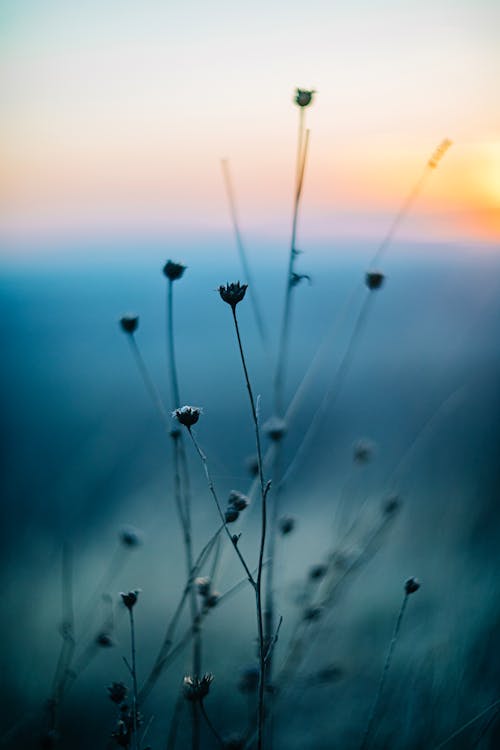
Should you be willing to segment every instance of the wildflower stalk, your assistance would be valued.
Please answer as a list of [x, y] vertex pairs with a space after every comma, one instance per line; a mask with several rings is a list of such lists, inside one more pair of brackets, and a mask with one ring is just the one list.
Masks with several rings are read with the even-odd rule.
[[387, 654], [382, 673], [380, 677], [372, 709], [367, 724], [360, 746], [360, 750], [366, 750], [370, 739], [370, 734], [376, 718], [380, 700], [385, 683], [391, 664], [394, 651], [399, 635], [403, 618], [407, 605], [409, 596], [419, 588], [418, 582], [414, 579], [410, 579], [406, 582], [404, 596]]
[[132, 685], [133, 689], [132, 694], [132, 700], [133, 704], [132, 709], [133, 734], [135, 750], [139, 750], [139, 746], [137, 730], [138, 691], [137, 686], [136, 654], [135, 633], [135, 625], [134, 621], [133, 606], [128, 607], [131, 639], [131, 667]]
[[[477, 721], [488, 714], [492, 710], [500, 706], [500, 699], [498, 699], [468, 721], [461, 726], [450, 735], [442, 742], [435, 746], [434, 750], [440, 750], [450, 743], [454, 739], [475, 723]], [[497, 714], [493, 715], [496, 717]]]
[[221, 736], [210, 719], [206, 711], [203, 700], [200, 700], [199, 703], [200, 711], [206, 723], [216, 740], [222, 748], [226, 747], [225, 743]]
[[200, 553], [191, 570], [187, 580], [179, 602], [171, 618], [163, 641], [158, 654], [156, 658], [152, 669], [139, 693], [139, 699], [142, 703], [153, 688], [162, 671], [169, 656], [172, 647], [175, 630], [179, 621], [189, 593], [192, 589], [194, 580], [203, 564], [213, 548], [221, 533], [223, 526], [221, 526], [206, 544]]
[[238, 547], [237, 541], [233, 537], [229, 529], [219, 500], [215, 488], [209, 469], [207, 459], [192, 431], [190, 427], [186, 427], [193, 443], [195, 449], [202, 463], [208, 487], [211, 494], [214, 500], [225, 531], [246, 573], [248, 580], [254, 589], [256, 589], [256, 582], [241, 552]]
[[[174, 475], [174, 488], [179, 517], [183, 533], [186, 561], [186, 566], [188, 577], [193, 567], [193, 556], [191, 510], [191, 497], [189, 481], [189, 474], [182, 433], [172, 431], [172, 436], [175, 470]], [[167, 274], [168, 283], [167, 294], [167, 330], [169, 369], [171, 381], [172, 409], [180, 407], [180, 396], [175, 351], [173, 307], [173, 290], [175, 275]], [[198, 677], [201, 673], [202, 646], [200, 629], [196, 628], [194, 632], [192, 662], [192, 669], [194, 676]], [[192, 750], [198, 750], [200, 742], [199, 718], [197, 706], [193, 703], [192, 708], [193, 727], [192, 738]], [[189, 591], [191, 620], [193, 629], [198, 617], [198, 606], [195, 589], [191, 586]], [[182, 483], [179, 469], [182, 471]]]
[[268, 339], [260, 307], [255, 289], [242, 235], [240, 230], [234, 193], [229, 167], [229, 161], [226, 159], [222, 159], [221, 164], [228, 200], [233, 229], [242, 267], [245, 277], [248, 281], [252, 306], [257, 327], [262, 343], [267, 350]]
[[170, 420], [160, 395], [152, 379], [136, 340], [135, 335], [131, 333], [127, 336], [132, 354], [147, 391], [152, 401], [156, 408], [164, 426], [169, 430], [170, 424]]
[[256, 585], [256, 600], [259, 640], [259, 660], [260, 666], [258, 696], [258, 749], [262, 748], [264, 721], [264, 694], [266, 678], [266, 641], [264, 633], [264, 626], [262, 602], [262, 578], [267, 526], [267, 504], [266, 500], [270, 485], [266, 486], [263, 473], [263, 466], [261, 442], [258, 416], [243, 349], [236, 312], [235, 303], [231, 308], [244, 375], [250, 403], [255, 432], [259, 476], [261, 495], [261, 534]]

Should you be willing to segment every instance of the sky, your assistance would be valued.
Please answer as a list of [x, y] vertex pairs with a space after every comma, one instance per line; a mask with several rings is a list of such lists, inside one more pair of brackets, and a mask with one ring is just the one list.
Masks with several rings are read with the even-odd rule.
[[471, 240], [495, 246], [500, 240], [500, 102], [496, 93], [500, 76], [500, 3], [487, 0], [423, 0], [282, 1], [188, 0], [104, 0], [0, 0], [0, 242], [5, 252], [39, 243], [95, 237], [201, 236], [229, 230], [229, 219], [219, 159], [229, 159], [243, 229], [263, 235], [281, 236], [289, 234], [298, 116], [293, 97], [296, 86], [318, 91], [306, 117], [311, 132], [300, 231], [318, 239], [379, 237], [421, 174], [430, 155], [443, 138], [452, 138], [453, 146], [426, 184], [400, 231], [403, 239]]

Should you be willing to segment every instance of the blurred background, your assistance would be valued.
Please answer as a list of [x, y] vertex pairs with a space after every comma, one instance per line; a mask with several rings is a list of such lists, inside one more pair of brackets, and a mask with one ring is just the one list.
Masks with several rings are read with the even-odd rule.
[[[448, 136], [454, 144], [419, 192], [380, 265], [387, 279], [373, 299], [346, 373], [286, 483], [281, 510], [297, 519], [294, 532], [277, 540], [277, 607], [284, 620], [275, 654], [277, 666], [285, 664], [289, 641], [317, 584], [308, 582], [309, 570], [338, 553], [357, 556], [380, 521], [384, 500], [397, 493], [402, 506], [319, 620], [304, 629], [305, 657], [291, 677], [284, 673], [275, 719], [277, 748], [357, 748], [365, 727], [407, 578], [415, 574], [423, 586], [409, 602], [372, 744], [381, 748], [432, 748], [498, 698], [498, 590], [500, 163], [497, 36], [500, 8], [491, 2], [318, 2], [227, 3], [87, 2], [84, 6], [53, 0], [0, 2], [1, 73], [0, 210], [3, 452], [0, 551], [3, 604], [0, 639], [2, 746], [40, 747], [61, 641], [63, 548], [71, 552], [79, 672], [61, 707], [60, 747], [105, 746], [117, 718], [105, 686], [130, 679], [122, 658], [129, 653], [128, 622], [117, 592], [141, 588], [136, 613], [139, 681], [145, 680], [185, 583], [184, 552], [174, 505], [170, 442], [144, 388], [118, 320], [127, 311], [140, 314], [137, 340], [158, 389], [170, 407], [165, 332], [166, 281], [160, 270], [168, 257], [189, 266], [175, 286], [176, 341], [182, 401], [204, 407], [195, 433], [208, 456], [220, 497], [249, 488], [248, 457], [255, 452], [250, 414], [229, 309], [215, 292], [220, 283], [244, 278], [235, 245], [219, 160], [229, 158], [242, 231], [270, 340], [270, 356], [261, 346], [248, 297], [238, 308], [253, 386], [260, 396], [263, 422], [273, 414], [272, 384], [289, 253], [298, 116], [293, 99], [296, 85], [318, 91], [306, 115], [311, 134], [298, 234], [298, 271], [311, 276], [295, 289], [285, 398], [289, 401], [313, 364], [285, 442], [285, 465], [289, 465], [341, 363], [362, 307], [364, 272], [439, 141]], [[255, 664], [255, 615], [252, 593], [244, 586], [209, 613], [204, 624], [204, 668], [216, 676], [206, 705], [225, 738], [246, 728], [253, 699], [239, 690], [242, 670]], [[159, 681], [143, 709], [152, 748], [165, 747], [180, 682], [191, 666], [188, 646]], [[197, 457], [190, 452], [195, 550], [199, 550], [219, 524]], [[498, 747], [500, 727], [494, 710], [450, 743], [449, 747]], [[259, 505], [256, 498], [234, 527], [250, 560], [256, 561]], [[224, 547], [216, 587], [222, 594], [242, 579], [234, 553]], [[104, 621], [114, 640], [112, 648], [90, 648]], [[119, 535], [128, 525], [140, 530], [141, 545], [125, 548]], [[191, 742], [187, 712], [179, 726], [178, 747]], [[359, 440], [371, 447], [367, 463], [352, 460]], [[202, 747], [217, 747], [205, 726]], [[100, 598], [103, 581], [114, 605]]]

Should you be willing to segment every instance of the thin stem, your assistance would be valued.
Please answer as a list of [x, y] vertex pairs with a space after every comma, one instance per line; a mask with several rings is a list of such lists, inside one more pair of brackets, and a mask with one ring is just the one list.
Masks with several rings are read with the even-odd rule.
[[296, 246], [296, 239], [300, 201], [301, 197], [308, 149], [309, 131], [306, 130], [304, 146], [300, 155], [301, 163], [298, 169], [298, 176], [295, 194], [294, 203], [289, 261], [288, 266], [284, 308], [275, 381], [275, 407], [278, 417], [282, 414], [283, 408], [282, 404], [283, 398], [284, 375], [288, 343], [291, 312], [291, 301], [293, 285], [293, 277], [295, 262], [298, 252]]
[[405, 592], [404, 598], [399, 612], [392, 638], [389, 647], [382, 673], [379, 681], [375, 698], [365, 731], [360, 746], [360, 750], [365, 750], [368, 746], [371, 731], [376, 718], [378, 708], [380, 700], [387, 676], [391, 663], [394, 650], [399, 634], [404, 613], [407, 605], [409, 594]]
[[435, 746], [434, 750], [440, 750], [448, 744], [454, 739], [493, 709], [500, 705], [500, 699], [497, 700], [464, 724], [455, 731], [443, 741], [436, 746]]
[[[179, 515], [183, 532], [183, 537], [185, 549], [187, 574], [189, 575], [193, 565], [192, 526], [191, 521], [191, 499], [189, 483], [189, 474], [183, 441], [183, 433], [173, 436], [175, 469], [175, 492]], [[172, 409], [174, 410], [180, 406], [180, 395], [175, 350], [173, 311], [173, 280], [168, 278], [167, 307], [167, 331], [169, 368], [171, 383]], [[201, 671], [201, 633], [197, 627], [194, 636], [193, 643], [192, 666], [194, 675], [198, 676]], [[199, 715], [194, 705], [192, 714], [193, 720], [192, 750], [197, 750], [199, 746]], [[191, 621], [194, 628], [198, 615], [198, 605], [195, 591], [191, 586], [190, 593], [190, 605]], [[179, 467], [182, 471], [182, 484], [180, 479]], [[185, 500], [182, 506], [182, 496]]]
[[249, 286], [249, 292], [256, 323], [258, 331], [265, 349], [267, 350], [268, 339], [259, 304], [246, 252], [239, 225], [234, 191], [229, 168], [229, 161], [226, 159], [222, 159], [221, 164], [228, 200], [232, 224], [236, 242], [244, 274]]
[[248, 577], [250, 583], [255, 590], [256, 582], [251, 572], [238, 547], [237, 541], [235, 541], [229, 529], [216, 492], [210, 473], [206, 456], [199, 445], [191, 429], [187, 427], [190, 436], [196, 451], [199, 456], [203, 466], [209, 490], [214, 500], [225, 531]]
[[140, 702], [144, 701], [151, 691], [164, 668], [166, 660], [168, 657], [173, 643], [173, 639], [176, 627], [182, 613], [186, 600], [195, 578], [200, 568], [206, 559], [223, 529], [222, 525], [206, 544], [200, 553], [190, 572], [180, 600], [167, 628], [165, 636], [152, 669], [144, 684], [141, 688], [139, 695]]
[[133, 719], [133, 729], [134, 747], [138, 750], [139, 746], [137, 732], [137, 721], [138, 699], [137, 679], [136, 662], [135, 628], [134, 621], [133, 609], [131, 606], [129, 609], [130, 628], [131, 638], [131, 658], [132, 660], [131, 669], [133, 688], [133, 704], [132, 708], [133, 714], [132, 721]]
[[219, 733], [208, 716], [203, 701], [199, 702], [200, 711], [211, 732], [215, 738], [218, 743], [219, 743], [224, 749], [225, 745], [224, 741]]
[[128, 334], [127, 336], [133, 356], [147, 391], [152, 401], [155, 406], [162, 421], [168, 432], [170, 432], [171, 420], [166, 410], [160, 395], [150, 375], [136, 340], [134, 334]]
[[167, 743], [167, 750], [175, 750], [175, 747], [180, 720], [181, 711], [185, 703], [184, 695], [182, 690], [180, 690], [176, 701], [170, 725]]
[[236, 306], [232, 305], [233, 318], [242, 365], [251, 408], [252, 416], [254, 424], [261, 495], [261, 534], [256, 585], [256, 601], [259, 641], [259, 659], [260, 663], [258, 697], [258, 748], [261, 750], [263, 742], [264, 714], [264, 694], [266, 678], [266, 650], [262, 603], [262, 577], [267, 525], [267, 508], [266, 499], [270, 484], [266, 488], [263, 472], [262, 452], [258, 416], [243, 349], [236, 312]]

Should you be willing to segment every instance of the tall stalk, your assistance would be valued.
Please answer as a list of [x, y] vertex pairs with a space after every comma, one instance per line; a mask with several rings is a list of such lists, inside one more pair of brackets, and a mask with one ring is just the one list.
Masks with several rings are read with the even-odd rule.
[[[182, 528], [186, 562], [186, 570], [188, 577], [193, 567], [193, 555], [191, 509], [191, 498], [188, 468], [182, 433], [177, 430], [171, 431], [173, 449], [174, 471], [174, 490], [176, 498], [176, 504], [179, 510], [179, 517]], [[167, 278], [167, 342], [169, 369], [171, 384], [171, 397], [172, 411], [180, 406], [180, 398], [179, 383], [175, 351], [173, 301], [173, 292], [174, 282], [184, 274], [185, 267], [168, 260], [164, 268], [164, 272]], [[198, 677], [201, 673], [202, 646], [200, 629], [198, 625], [198, 605], [195, 588], [191, 586], [189, 594], [191, 621], [193, 632], [192, 671], [194, 676]], [[192, 712], [193, 729], [192, 736], [192, 750], [198, 750], [200, 743], [200, 724], [197, 704], [192, 703]]]

